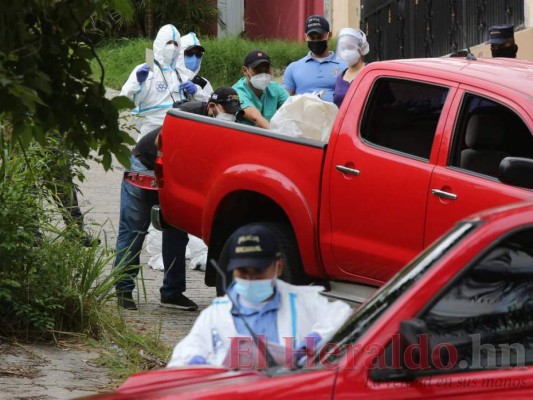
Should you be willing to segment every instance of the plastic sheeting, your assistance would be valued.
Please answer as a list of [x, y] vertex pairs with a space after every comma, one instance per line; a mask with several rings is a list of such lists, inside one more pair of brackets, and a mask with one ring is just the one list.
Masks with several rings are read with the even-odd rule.
[[[164, 267], [162, 255], [162, 232], [157, 230], [151, 225], [150, 226], [148, 232], [146, 249], [150, 257], [148, 263], [150, 267], [156, 270], [164, 270]], [[191, 269], [197, 269], [205, 271], [207, 258], [207, 247], [201, 239], [189, 234], [189, 242], [186, 251], [186, 258], [190, 260], [189, 264]]]
[[290, 136], [307, 138], [325, 142], [329, 140], [330, 133], [338, 111], [337, 106], [333, 103], [322, 100], [316, 94], [306, 93], [292, 96], [279, 108], [270, 121], [270, 130]]

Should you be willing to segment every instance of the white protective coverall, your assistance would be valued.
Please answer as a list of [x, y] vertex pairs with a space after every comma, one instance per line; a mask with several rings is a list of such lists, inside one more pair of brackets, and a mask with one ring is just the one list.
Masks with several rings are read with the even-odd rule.
[[[194, 71], [189, 69], [185, 66], [184, 53], [188, 48], [196, 46], [202, 46], [195, 33], [191, 32], [181, 37], [180, 41], [179, 54], [177, 61], [178, 70], [183, 81], [193, 80], [200, 70], [201, 66], [201, 60], [198, 66]], [[148, 263], [153, 269], [162, 270], [164, 269], [162, 254], [162, 232], [153, 229], [151, 225], [147, 237], [147, 251], [150, 257]], [[190, 263], [191, 269], [198, 269], [205, 270], [205, 266], [207, 257], [207, 247], [202, 240], [189, 234], [188, 252], [190, 253]], [[212, 84], [206, 79], [202, 77], [205, 83], [203, 87], [197, 84], [197, 91], [193, 96], [195, 100], [207, 102], [213, 92]]]
[[[293, 337], [295, 345], [299, 343], [309, 334], [313, 332], [319, 334], [322, 340], [328, 340], [340, 327], [351, 313], [351, 309], [346, 303], [339, 301], [330, 302], [319, 293], [325, 288], [318, 286], [295, 286], [277, 279], [276, 284], [281, 297], [277, 317], [277, 326], [280, 343], [285, 344], [284, 337]], [[209, 307], [203, 310], [195, 322], [189, 334], [175, 346], [172, 356], [166, 368], [170, 368], [187, 365], [191, 358], [198, 355], [204, 357], [210, 365], [221, 366], [230, 347], [230, 337], [240, 336], [236, 330], [231, 312], [232, 304], [226, 295], [215, 299]]]
[[[184, 82], [189, 80], [190, 72], [178, 64], [179, 52], [174, 59], [165, 61], [164, 48], [168, 41], [174, 41], [180, 44], [181, 37], [179, 32], [172, 24], [167, 24], [159, 30], [153, 44], [154, 66], [143, 83], [138, 82], [136, 73], [145, 63], [136, 66], [123, 86], [120, 95], [125, 96], [133, 100], [136, 106], [132, 113], [136, 116], [136, 124], [140, 134], [137, 141], [145, 134], [161, 126], [168, 110], [172, 107], [174, 102], [186, 100], [185, 92], [179, 90], [180, 78]], [[203, 95], [199, 95], [197, 100], [203, 100]], [[201, 88], [197, 84], [197, 90]]]
[[[197, 76], [200, 70], [201, 66], [201, 58], [200, 62], [195, 70], [188, 69], [185, 65], [184, 54], [187, 49], [191, 47], [197, 46], [201, 46], [200, 40], [198, 38], [195, 33], [191, 32], [181, 37], [180, 42], [180, 51], [177, 62], [181, 72], [183, 70], [182, 78], [185, 77], [184, 80], [193, 80], [195, 76]], [[214, 92], [211, 84], [205, 77], [201, 77], [205, 80], [205, 85], [203, 88], [199, 85], [196, 85], [198, 90], [194, 95], [194, 99], [198, 101], [203, 101], [208, 102], [210, 95]]]

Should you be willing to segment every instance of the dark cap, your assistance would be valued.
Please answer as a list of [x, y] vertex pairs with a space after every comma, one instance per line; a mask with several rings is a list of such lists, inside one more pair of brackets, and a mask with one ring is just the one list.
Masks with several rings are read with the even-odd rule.
[[276, 232], [270, 227], [260, 224], [250, 224], [242, 227], [235, 231], [229, 238], [229, 262], [227, 268], [228, 271], [245, 267], [250, 267], [263, 270], [269, 267], [276, 258], [280, 256], [280, 248], [277, 239]]
[[184, 53], [187, 53], [193, 50], [198, 50], [202, 52], [203, 53], [205, 52], [205, 48], [202, 46], [198, 44], [196, 45], [192, 45], [187, 47], [184, 51]]
[[261, 50], [256, 49], [251, 51], [245, 57], [243, 65], [246, 67], [254, 68], [258, 66], [260, 64], [264, 62], [268, 63], [270, 65], [271, 63], [270, 58], [267, 53], [266, 53]]
[[323, 16], [317, 15], [311, 15], [306, 19], [305, 26], [305, 33], [308, 34], [312, 32], [316, 32], [322, 34], [330, 31], [330, 27], [329, 23]]
[[487, 43], [492, 44], [502, 44], [509, 40], [514, 38], [514, 26], [511, 24], [505, 24], [503, 25], [499, 25], [490, 27], [488, 31], [489, 33], [489, 38]]
[[227, 113], [233, 114], [237, 114], [243, 112], [238, 94], [233, 88], [229, 87], [220, 87], [215, 90], [211, 95], [208, 102], [212, 102], [214, 103], [223, 105], [224, 109]]

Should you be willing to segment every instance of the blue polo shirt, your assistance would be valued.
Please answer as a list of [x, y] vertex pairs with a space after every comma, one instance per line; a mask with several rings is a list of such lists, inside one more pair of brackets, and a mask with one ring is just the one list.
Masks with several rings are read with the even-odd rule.
[[[268, 342], [279, 343], [279, 339], [277, 325], [277, 313], [280, 306], [280, 292], [275, 288], [274, 296], [260, 309], [246, 307], [239, 302], [239, 295], [234, 292], [234, 281], [227, 290], [227, 294], [232, 297], [239, 306], [239, 309], [242, 315], [255, 334], [260, 335], [265, 335]], [[231, 312], [237, 332], [240, 336], [251, 336], [244, 323], [233, 306]]]
[[283, 84], [286, 89], [292, 91], [296, 94], [318, 92], [326, 89], [326, 93], [322, 97], [323, 100], [333, 102], [333, 93], [335, 86], [337, 76], [348, 67], [345, 62], [336, 58], [334, 52], [330, 52], [330, 56], [319, 61], [312, 56], [310, 51], [306, 56], [301, 59], [291, 63], [285, 70]]
[[[238, 93], [242, 108], [244, 109], [251, 106], [256, 107], [264, 118], [269, 121], [275, 113], [288, 98], [289, 96], [288, 92], [276, 82], [270, 82], [266, 89], [263, 92], [259, 99], [248, 85], [245, 77], [242, 77], [238, 82], [233, 85], [233, 89]], [[243, 122], [249, 125], [255, 125], [250, 121], [243, 119]]]

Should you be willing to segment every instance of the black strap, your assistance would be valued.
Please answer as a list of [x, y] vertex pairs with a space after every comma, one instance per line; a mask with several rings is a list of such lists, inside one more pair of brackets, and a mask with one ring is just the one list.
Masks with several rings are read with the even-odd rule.
[[[157, 60], [154, 60], [154, 63], [160, 70], [166, 85], [168, 89], [174, 105], [175, 103], [176, 105], [176, 101], [174, 98], [172, 94], [172, 92], [168, 83], [165, 76], [160, 64]], [[182, 83], [183, 81], [177, 69], [173, 69], [176, 74], [179, 82]], [[193, 96], [185, 92], [185, 96], [186, 100], [184, 101], [189, 101], [193, 100]], [[179, 100], [178, 104], [183, 102], [183, 100]]]

